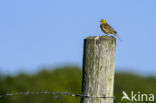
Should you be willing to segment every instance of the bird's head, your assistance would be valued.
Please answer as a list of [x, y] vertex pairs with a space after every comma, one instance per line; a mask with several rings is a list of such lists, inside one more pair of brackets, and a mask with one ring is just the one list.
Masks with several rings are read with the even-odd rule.
[[107, 24], [106, 19], [103, 19], [99, 22], [102, 24], [106, 24], [106, 22]]

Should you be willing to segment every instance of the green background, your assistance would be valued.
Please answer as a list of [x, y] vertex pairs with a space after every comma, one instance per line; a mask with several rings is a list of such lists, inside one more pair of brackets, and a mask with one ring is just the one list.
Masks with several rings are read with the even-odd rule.
[[[2, 95], [10, 92], [12, 93], [19, 92], [23, 92], [27, 91], [32, 92], [41, 92], [45, 90], [47, 90], [51, 92], [67, 92], [80, 94], [81, 92], [82, 73], [81, 71], [82, 69], [78, 67], [74, 67], [70, 66], [72, 67], [62, 67], [53, 69], [49, 68], [49, 69], [45, 68], [38, 72], [33, 74], [27, 74], [21, 73], [17, 75], [12, 76], [6, 75], [1, 75], [0, 78], [0, 95]], [[141, 76], [129, 73], [121, 73], [117, 72], [115, 75], [115, 80], [114, 91], [115, 99], [114, 103], [133, 103], [126, 100], [121, 101], [122, 95], [123, 97], [122, 91], [124, 90], [129, 96], [131, 91], [133, 91], [137, 94], [139, 90], [141, 94], [152, 94], [150, 93], [156, 94], [156, 78], [151, 76]], [[0, 98], [0, 103], [80, 103], [80, 97], [65, 96], [57, 95], [59, 96], [45, 95], [15, 95], [11, 96]], [[136, 102], [139, 103], [141, 102]]]

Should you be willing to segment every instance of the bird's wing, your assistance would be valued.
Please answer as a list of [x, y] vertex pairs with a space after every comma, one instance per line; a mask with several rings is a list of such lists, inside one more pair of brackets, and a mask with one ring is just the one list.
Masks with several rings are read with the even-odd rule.
[[110, 31], [116, 33], [117, 33], [108, 23], [105, 25], [105, 29], [106, 28]]

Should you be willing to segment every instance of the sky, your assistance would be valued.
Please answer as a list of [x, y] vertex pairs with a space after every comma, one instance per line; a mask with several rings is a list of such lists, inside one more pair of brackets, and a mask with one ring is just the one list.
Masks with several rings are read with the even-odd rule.
[[100, 36], [105, 34], [100, 30], [99, 24], [100, 25], [99, 21], [104, 18], [105, 18], [110, 25], [115, 29], [122, 40], [122, 42], [117, 39], [116, 53], [115, 62], [116, 66], [116, 70], [121, 71], [132, 71], [141, 74], [156, 75], [156, 53], [156, 32], [155, 34], [156, 26], [156, 12], [155, 14], [156, 6], [156, 0], [1, 0], [0, 3], [0, 73], [8, 73], [10, 74], [20, 72], [31, 72], [36, 71], [43, 67], [55, 67], [63, 65], [77, 65], [81, 67], [82, 63], [83, 47], [83, 39], [89, 36]]

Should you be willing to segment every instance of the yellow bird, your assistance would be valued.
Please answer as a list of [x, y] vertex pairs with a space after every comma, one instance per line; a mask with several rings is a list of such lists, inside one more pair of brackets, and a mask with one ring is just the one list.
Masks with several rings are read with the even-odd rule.
[[121, 40], [119, 36], [118, 37], [117, 32], [109, 25], [105, 19], [103, 19], [99, 22], [101, 22], [100, 26], [102, 31], [107, 35], [112, 34], [113, 34], [117, 37], [120, 39], [118, 40]]

